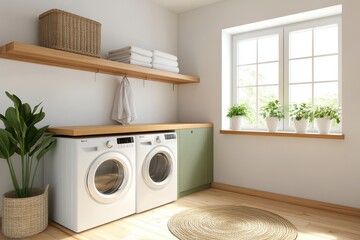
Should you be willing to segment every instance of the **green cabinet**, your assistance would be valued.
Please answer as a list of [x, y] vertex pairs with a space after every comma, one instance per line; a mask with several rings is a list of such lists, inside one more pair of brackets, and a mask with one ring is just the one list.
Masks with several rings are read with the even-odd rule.
[[189, 129], [183, 129], [177, 130], [178, 150], [178, 196], [181, 197], [186, 195], [209, 187], [213, 180], [213, 128], [193, 128]]

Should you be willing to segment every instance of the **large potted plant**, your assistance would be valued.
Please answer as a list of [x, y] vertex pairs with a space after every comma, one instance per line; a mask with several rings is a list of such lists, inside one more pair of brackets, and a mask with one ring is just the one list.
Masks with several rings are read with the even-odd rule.
[[279, 120], [285, 117], [284, 112], [284, 110], [279, 101], [280, 100], [274, 100], [276, 101], [271, 101], [266, 104], [267, 105], [261, 107], [259, 112], [262, 117], [265, 118], [267, 127], [269, 132], [276, 132], [278, 127], [278, 124]]
[[[45, 189], [38, 189], [33, 187], [34, 181], [40, 161], [49, 150], [54, 147], [55, 140], [52, 135], [45, 133], [49, 126], [44, 126], [39, 128], [35, 125], [45, 118], [45, 113], [39, 108], [40, 104], [36, 105], [32, 110], [28, 103], [24, 103], [15, 95], [5, 92], [15, 106], [7, 108], [4, 115], [0, 114], [0, 118], [3, 123], [5, 128], [0, 128], [0, 158], [5, 159], [9, 169], [14, 190], [4, 194], [3, 201], [2, 231], [5, 236], [12, 238], [21, 238], [37, 234], [45, 229], [48, 224], [48, 187]], [[20, 161], [21, 165], [21, 169], [18, 173], [14, 166], [14, 161]]]
[[318, 132], [321, 134], [328, 134], [331, 126], [332, 120], [335, 120], [338, 125], [340, 122], [340, 118], [339, 109], [335, 107], [331, 106], [315, 106], [314, 113], [313, 112]]
[[290, 105], [289, 112], [294, 124], [295, 130], [298, 133], [304, 133], [306, 132], [308, 123], [313, 121], [313, 112], [311, 104], [303, 103], [298, 104], [294, 103], [295, 104]]
[[247, 117], [249, 112], [249, 109], [247, 105], [245, 104], [238, 104], [231, 106], [228, 111], [227, 117], [231, 118], [230, 119], [230, 126], [232, 130], [241, 130], [242, 121], [243, 117]]

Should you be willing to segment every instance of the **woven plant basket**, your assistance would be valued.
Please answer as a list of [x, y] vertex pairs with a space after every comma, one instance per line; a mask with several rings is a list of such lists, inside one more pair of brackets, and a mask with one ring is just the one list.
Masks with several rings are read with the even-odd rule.
[[2, 232], [4, 236], [11, 238], [22, 238], [27, 237], [38, 234], [47, 228], [48, 224], [48, 184], [45, 190], [41, 189], [33, 189], [34, 196], [25, 198], [17, 198], [14, 191], [8, 192], [4, 194], [3, 199], [3, 207], [2, 228]]

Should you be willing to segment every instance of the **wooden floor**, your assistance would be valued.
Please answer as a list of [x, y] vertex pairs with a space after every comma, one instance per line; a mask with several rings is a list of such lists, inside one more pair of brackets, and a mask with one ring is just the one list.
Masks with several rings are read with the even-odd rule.
[[[167, 221], [173, 215], [185, 209], [197, 206], [208, 205], [219, 205], [223, 204], [240, 205], [255, 207], [267, 210], [282, 216], [292, 222], [298, 229], [298, 240], [360, 240], [360, 218], [309, 208], [264, 199], [215, 189], [210, 189], [181, 198], [175, 202], [143, 213], [130, 216], [108, 224], [77, 234], [53, 223], [41, 234], [25, 239], [30, 240], [73, 240], [77, 239], [84, 240], [115, 240], [124, 239], [128, 240], [143, 239], [175, 239], [167, 229]], [[7, 239], [0, 235], [0, 240]]]

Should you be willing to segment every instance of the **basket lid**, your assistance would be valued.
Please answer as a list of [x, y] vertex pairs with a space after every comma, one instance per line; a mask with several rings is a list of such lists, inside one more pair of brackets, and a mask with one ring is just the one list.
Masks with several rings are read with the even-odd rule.
[[54, 13], [58, 13], [70, 15], [74, 17], [76, 17], [80, 18], [84, 20], [90, 21], [100, 25], [102, 24], [98, 22], [91, 19], [86, 18], [72, 13], [57, 9], [52, 9], [50, 10], [49, 10], [39, 15], [39, 19], [41, 19], [49, 15]]

